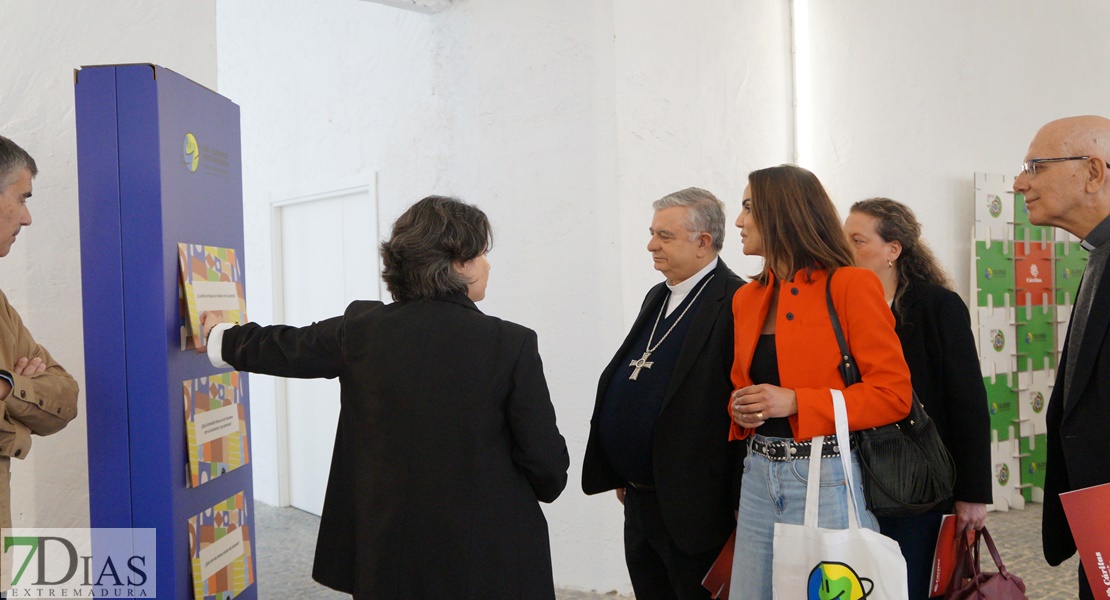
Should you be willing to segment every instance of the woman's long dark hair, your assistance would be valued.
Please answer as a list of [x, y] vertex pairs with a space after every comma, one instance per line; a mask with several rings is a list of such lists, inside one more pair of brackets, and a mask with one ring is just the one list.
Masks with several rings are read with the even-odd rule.
[[816, 268], [833, 271], [838, 267], [855, 265], [854, 253], [843, 231], [837, 211], [822, 185], [815, 175], [806, 169], [793, 165], [782, 165], [753, 171], [749, 175], [751, 198], [751, 213], [763, 241], [765, 262], [763, 271], [755, 279], [766, 285], [769, 271], [781, 268], [783, 272], [773, 271], [777, 280], [787, 280], [805, 268], [808, 281]]

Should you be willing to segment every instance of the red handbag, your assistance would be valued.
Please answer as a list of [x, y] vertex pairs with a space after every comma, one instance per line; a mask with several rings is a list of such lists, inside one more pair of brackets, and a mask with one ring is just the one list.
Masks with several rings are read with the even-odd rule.
[[[976, 532], [973, 544], [968, 542], [966, 536], [959, 536], [956, 567], [948, 592], [943, 598], [947, 600], [1028, 600], [1025, 594], [1026, 588], [1021, 578], [1007, 571], [1001, 560], [997, 549], [985, 527]], [[983, 573], [980, 568], [980, 539], [984, 539], [998, 571]]]

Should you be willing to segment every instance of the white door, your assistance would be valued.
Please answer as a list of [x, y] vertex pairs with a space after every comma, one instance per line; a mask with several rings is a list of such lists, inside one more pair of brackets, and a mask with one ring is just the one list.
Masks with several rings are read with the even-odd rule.
[[[355, 299], [379, 299], [378, 238], [375, 203], [368, 185], [281, 202], [274, 206], [278, 251], [274, 262], [280, 261], [280, 280], [276, 310], [282, 323], [301, 326], [343, 314], [344, 308]], [[281, 454], [287, 457], [285, 472], [278, 475], [286, 478], [289, 504], [316, 515], [321, 515], [340, 407], [338, 379], [287, 379], [278, 381], [279, 390], [284, 385], [286, 434]]]

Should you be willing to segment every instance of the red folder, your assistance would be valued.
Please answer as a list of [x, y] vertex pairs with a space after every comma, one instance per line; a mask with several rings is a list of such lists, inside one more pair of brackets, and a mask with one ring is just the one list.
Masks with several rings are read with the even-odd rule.
[[[940, 525], [940, 529], [932, 563], [932, 568], [930, 576], [930, 584], [929, 597], [940, 597], [949, 591], [958, 560], [958, 543], [956, 535], [956, 515], [948, 514], [943, 517]], [[974, 541], [974, 531], [967, 533], [967, 540]]]
[[710, 593], [713, 599], [728, 598], [732, 569], [736, 535], [734, 531], [724, 546], [721, 552], [703, 579], [702, 584]]
[[1079, 553], [1080, 559], [1092, 590], [1096, 598], [1110, 597], [1110, 513], [1107, 509], [1110, 505], [1110, 483], [1108, 483], [1059, 494]]

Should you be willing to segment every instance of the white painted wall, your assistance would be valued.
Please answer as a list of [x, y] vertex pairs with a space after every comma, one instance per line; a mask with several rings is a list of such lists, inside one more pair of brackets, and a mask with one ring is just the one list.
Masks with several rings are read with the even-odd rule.
[[[588, 498], [579, 491], [580, 470], [598, 376], [622, 339], [648, 288], [659, 280], [644, 249], [652, 199], [693, 184], [719, 192], [735, 215], [745, 173], [770, 154], [778, 163], [789, 158], [789, 61], [784, 6], [740, 6], [721, 0], [694, 15], [673, 3], [599, 2], [584, 0], [558, 3], [469, 0], [433, 17], [360, 2], [330, 2], [307, 19], [302, 13], [258, 0], [219, 3], [220, 91], [242, 105], [250, 318], [266, 322], [274, 313], [269, 296], [269, 201], [290, 188], [306, 193], [364, 169], [377, 170], [384, 228], [411, 203], [429, 193], [455, 194], [482, 206], [496, 227], [490, 290], [482, 310], [536, 328], [560, 424], [572, 454], [571, 483], [561, 499], [546, 509], [551, 528], [556, 581], [558, 585], [630, 592], [623, 560], [621, 507], [611, 494]], [[256, 497], [273, 502], [278, 488], [264, 446], [278, 443], [268, 422], [264, 378], [254, 377], [253, 391]], [[767, 23], [757, 36], [735, 35], [749, 19]], [[741, 263], [735, 250], [726, 259]]]
[[734, 223], [749, 171], [765, 166], [788, 162], [792, 155], [790, 28], [788, 2], [736, 2], [732, 0], [700, 0], [692, 4], [661, 0], [616, 0], [617, 122], [620, 229], [625, 257], [622, 263], [624, 331], [630, 327], [647, 290], [661, 280], [646, 252], [647, 232], [652, 217], [651, 202], [671, 192], [690, 186], [706, 188], [726, 203], [727, 226], [722, 257], [734, 271], [746, 277], [761, 269], [761, 260], [742, 256]]
[[[299, 0], [224, 0], [217, 5], [220, 93], [240, 104], [243, 148], [245, 247], [249, 319], [263, 323], [274, 322], [271, 249], [270, 202], [371, 182], [378, 172], [377, 191], [383, 206], [383, 222], [391, 224], [404, 208], [433, 190], [444, 191], [440, 183], [450, 119], [444, 108], [452, 92], [434, 88], [439, 50], [433, 43], [433, 20], [426, 15], [371, 3], [348, 0], [319, 1], [308, 14]], [[279, 504], [277, 410], [273, 377], [251, 376], [253, 455], [256, 499], [275, 505]], [[335, 316], [321, 313], [315, 319]]]
[[560, 428], [566, 438], [572, 459], [568, 488], [557, 502], [545, 507], [551, 534], [555, 576], [557, 584], [608, 589], [622, 587], [623, 554], [621, 548], [619, 505], [612, 495], [588, 500], [580, 490], [581, 466], [598, 375], [622, 336], [621, 259], [627, 249], [620, 239], [614, 106], [613, 8], [609, 3], [578, 0], [557, 3], [469, 0], [437, 17], [444, 58], [443, 89], [449, 90], [452, 119], [443, 189], [477, 203], [489, 214], [496, 231], [490, 285], [482, 310], [536, 329]]
[[[0, 284], [35, 336], [83, 386], [84, 377], [79, 246], [79, 231], [73, 69], [82, 65], [156, 62], [213, 89], [216, 85], [215, 0], [35, 0], [0, 0], [0, 49], [0, 133], [14, 140], [34, 156], [40, 171], [30, 203], [33, 224], [21, 234], [10, 255], [0, 260]], [[89, 523], [87, 452], [83, 392], [76, 421], [54, 436], [34, 439], [32, 451], [26, 461], [12, 461], [13, 520], [16, 526], [85, 527]]]
[[973, 171], [1015, 175], [1036, 130], [1050, 119], [1079, 114], [1108, 114], [1110, 57], [1104, 50], [1104, 24], [1110, 21], [1110, 4], [1099, 0], [1051, 3], [1034, 0], [941, 1], [908, 3], [871, 0], [828, 2], [809, 0], [812, 17], [815, 170], [844, 214], [852, 202], [881, 194], [904, 202], [916, 210], [927, 240], [954, 277], [961, 295], [968, 298], [970, 233], [974, 220]]

